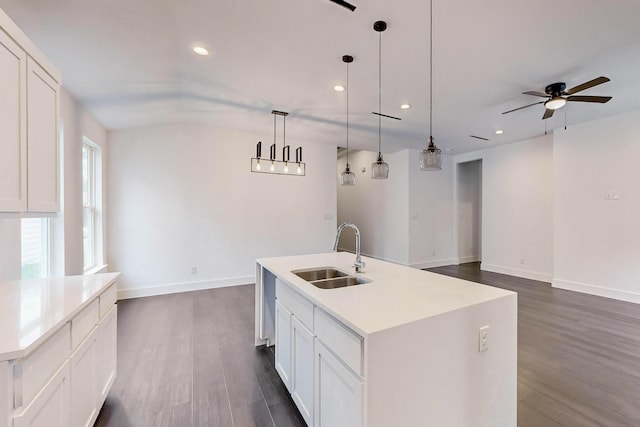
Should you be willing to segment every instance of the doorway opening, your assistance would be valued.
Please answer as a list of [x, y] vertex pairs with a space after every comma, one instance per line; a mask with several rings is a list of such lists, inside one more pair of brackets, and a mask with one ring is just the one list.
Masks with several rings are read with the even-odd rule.
[[458, 259], [460, 264], [472, 262], [478, 262], [482, 261], [482, 159], [457, 164], [457, 169], [458, 221], [457, 225], [458, 233]]

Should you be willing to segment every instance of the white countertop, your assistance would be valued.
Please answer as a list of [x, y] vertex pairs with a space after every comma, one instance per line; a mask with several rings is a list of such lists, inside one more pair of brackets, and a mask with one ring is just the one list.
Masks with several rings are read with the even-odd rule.
[[[363, 336], [408, 323], [449, 312], [503, 297], [514, 296], [514, 292], [484, 285], [366, 257], [362, 257], [366, 264], [364, 272], [356, 274], [352, 266], [356, 255], [346, 252], [269, 258], [260, 258], [256, 261], [316, 304], [326, 310]], [[334, 289], [320, 289], [291, 273], [292, 270], [304, 269], [316, 267], [335, 267], [351, 274], [371, 280], [370, 283]]]
[[62, 325], [83, 309], [90, 302], [117, 280], [121, 273], [107, 273], [100, 274], [41, 279], [0, 282], [0, 361], [13, 360], [24, 356], [46, 339]]

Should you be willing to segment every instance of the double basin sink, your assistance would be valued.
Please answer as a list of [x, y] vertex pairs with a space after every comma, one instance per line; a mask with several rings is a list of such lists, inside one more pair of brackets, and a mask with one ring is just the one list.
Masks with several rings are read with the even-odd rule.
[[320, 268], [295, 270], [291, 272], [304, 280], [321, 289], [332, 289], [369, 283], [370, 281], [361, 277], [349, 275], [350, 274], [332, 267], [322, 267]]

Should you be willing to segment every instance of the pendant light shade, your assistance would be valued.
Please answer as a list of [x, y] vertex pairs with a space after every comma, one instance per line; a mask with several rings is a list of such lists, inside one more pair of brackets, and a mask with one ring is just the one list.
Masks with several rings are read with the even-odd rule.
[[381, 33], [386, 30], [387, 26], [386, 22], [382, 21], [376, 21], [373, 26], [374, 30], [379, 33], [379, 98], [378, 121], [378, 129], [379, 149], [377, 161], [371, 164], [371, 177], [374, 179], [387, 179], [389, 174], [389, 166], [383, 159], [381, 151], [381, 120], [382, 116], [381, 109], [381, 64], [382, 60], [381, 49]]
[[429, 52], [430, 68], [429, 95], [429, 134], [428, 145], [420, 152], [419, 163], [420, 169], [424, 171], [434, 171], [441, 170], [442, 164], [442, 154], [440, 149], [435, 146], [432, 130], [433, 94], [433, 9], [432, 0], [430, 0], [430, 48]]
[[440, 170], [442, 162], [442, 154], [440, 149], [436, 147], [433, 141], [433, 137], [430, 137], [428, 146], [421, 151], [419, 159], [419, 165], [421, 170], [425, 171]]
[[345, 55], [341, 58], [346, 65], [346, 101], [347, 105], [346, 128], [346, 144], [347, 148], [346, 161], [346, 166], [344, 171], [340, 175], [340, 184], [344, 186], [353, 186], [355, 182], [355, 174], [350, 170], [349, 161], [349, 93], [349, 73], [348, 69], [349, 67], [349, 63], [353, 62], [353, 57], [349, 55]]

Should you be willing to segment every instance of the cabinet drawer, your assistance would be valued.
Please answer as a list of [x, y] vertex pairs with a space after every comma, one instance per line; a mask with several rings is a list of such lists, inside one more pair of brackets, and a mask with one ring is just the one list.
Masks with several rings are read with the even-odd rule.
[[105, 291], [101, 294], [99, 298], [100, 306], [100, 319], [103, 319], [106, 315], [113, 307], [117, 300], [117, 285], [113, 284]]
[[75, 349], [88, 335], [99, 321], [99, 303], [97, 299], [93, 301], [77, 315], [71, 320], [71, 335], [72, 349]]
[[337, 320], [333, 317], [317, 307], [315, 309], [315, 333], [319, 340], [324, 343], [326, 347], [330, 349], [348, 366], [357, 374], [363, 376], [363, 338]]
[[25, 358], [18, 361], [14, 367], [14, 408], [19, 408], [28, 405], [36, 395], [69, 356], [71, 344], [71, 331], [70, 324], [68, 321], [63, 327]]
[[312, 303], [287, 286], [287, 285], [276, 279], [276, 297], [280, 303], [284, 306], [305, 326], [312, 331], [314, 330], [314, 320], [313, 311], [314, 307]]

